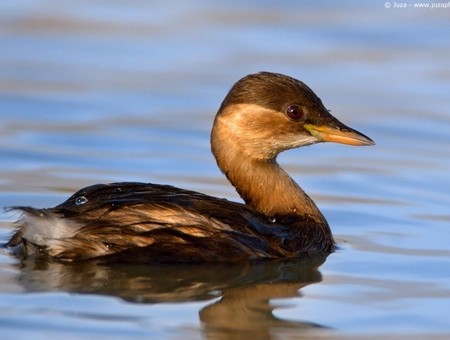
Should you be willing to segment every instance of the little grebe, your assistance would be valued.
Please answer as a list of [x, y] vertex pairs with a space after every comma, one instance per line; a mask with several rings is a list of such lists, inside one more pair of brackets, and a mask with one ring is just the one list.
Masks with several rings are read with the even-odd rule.
[[371, 139], [343, 124], [333, 117], [310, 88], [302, 82], [281, 74], [264, 72], [245, 76], [235, 84], [223, 101], [215, 118], [211, 135], [211, 147], [219, 167], [244, 200], [243, 204], [165, 185], [126, 182], [94, 185], [80, 190], [63, 203], [53, 208], [37, 209], [30, 207], [14, 207], [22, 212], [22, 217], [16, 222], [17, 230], [7, 245], [18, 256], [38, 256], [63, 261], [76, 261], [94, 259], [109, 261], [146, 262], [232, 262], [255, 259], [285, 258], [316, 254], [326, 255], [333, 251], [334, 243], [328, 223], [312, 200], [276, 162], [277, 154], [286, 150], [320, 142], [333, 142], [354, 145], [374, 145]]

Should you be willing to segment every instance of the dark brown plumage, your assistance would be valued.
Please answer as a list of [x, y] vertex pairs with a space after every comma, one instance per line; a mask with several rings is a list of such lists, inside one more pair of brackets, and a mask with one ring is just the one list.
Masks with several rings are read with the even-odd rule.
[[138, 183], [119, 183], [94, 185], [80, 190], [62, 204], [50, 209], [37, 209], [29, 207], [15, 207], [24, 213], [17, 223], [17, 230], [7, 245], [16, 255], [46, 257], [63, 261], [77, 261], [98, 258], [108, 261], [145, 262], [234, 262], [254, 259], [285, 258], [317, 253], [328, 254], [333, 250], [334, 242], [327, 222], [314, 203], [276, 162], [276, 155], [285, 150], [315, 143], [327, 141], [356, 145], [372, 145], [371, 139], [340, 123], [325, 108], [319, 98], [303, 83], [293, 78], [278, 74], [265, 72], [244, 77], [235, 84], [224, 100], [216, 116], [211, 135], [211, 146], [218, 165], [247, 204], [237, 203], [165, 185]]

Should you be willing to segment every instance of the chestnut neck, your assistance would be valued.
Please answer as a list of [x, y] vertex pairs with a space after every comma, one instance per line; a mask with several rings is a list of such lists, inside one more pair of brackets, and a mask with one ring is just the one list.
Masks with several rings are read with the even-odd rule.
[[235, 188], [246, 204], [263, 214], [269, 217], [292, 215], [311, 218], [322, 224], [328, 223], [314, 202], [300, 187], [278, 164], [275, 157], [267, 159], [250, 157], [251, 152], [244, 152], [245, 143], [229, 135], [226, 127], [221, 126], [217, 118], [211, 136], [211, 146], [218, 165], [227, 178]]

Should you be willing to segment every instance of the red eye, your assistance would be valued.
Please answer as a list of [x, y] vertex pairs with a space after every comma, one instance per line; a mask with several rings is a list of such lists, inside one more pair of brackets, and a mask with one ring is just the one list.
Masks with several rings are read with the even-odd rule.
[[286, 109], [286, 113], [289, 118], [293, 120], [299, 120], [303, 118], [304, 117], [304, 113], [302, 108], [300, 106], [296, 105], [291, 105]]

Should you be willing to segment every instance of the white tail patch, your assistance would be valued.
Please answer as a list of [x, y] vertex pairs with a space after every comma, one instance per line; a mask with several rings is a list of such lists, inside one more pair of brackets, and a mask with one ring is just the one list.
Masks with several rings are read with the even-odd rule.
[[38, 216], [25, 212], [20, 222], [22, 226], [22, 237], [34, 244], [39, 246], [43, 246], [51, 248], [59, 240], [73, 237], [82, 226], [79, 224], [68, 219], [64, 219], [52, 214], [47, 214], [40, 216]]

